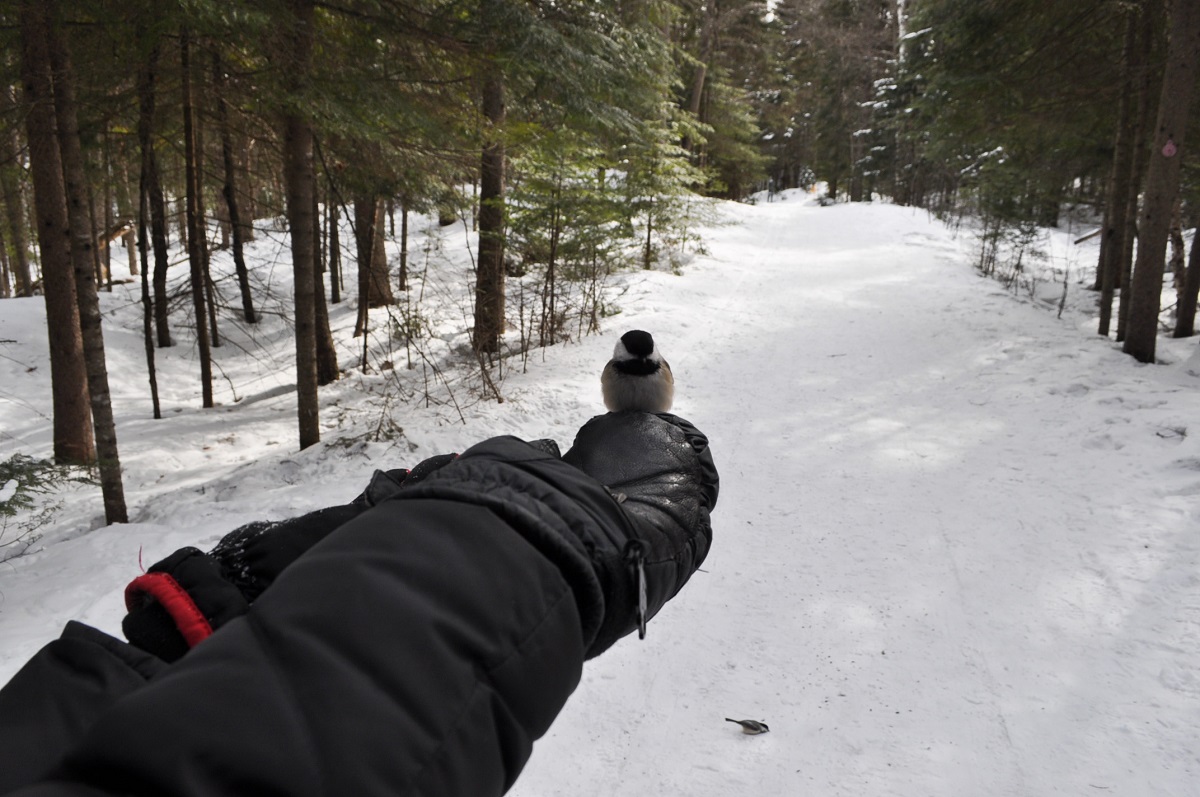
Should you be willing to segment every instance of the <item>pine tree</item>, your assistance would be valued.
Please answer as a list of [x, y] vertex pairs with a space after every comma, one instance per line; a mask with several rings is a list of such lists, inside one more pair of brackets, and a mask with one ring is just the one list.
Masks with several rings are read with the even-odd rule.
[[46, 307], [50, 347], [55, 459], [62, 463], [90, 463], [94, 461], [95, 448], [74, 271], [71, 260], [67, 205], [61, 157], [58, 143], [51, 60], [48, 36], [51, 23], [48, 7], [39, 0], [23, 0], [20, 10], [24, 99], [27, 105], [26, 123]]
[[209, 409], [214, 406], [209, 326], [207, 320], [210, 303], [206, 301], [208, 280], [206, 279], [207, 241], [202, 199], [203, 185], [201, 181], [202, 168], [197, 128], [198, 122], [192, 87], [194, 78], [192, 73], [190, 33], [186, 25], [180, 33], [180, 59], [183, 117], [186, 199], [187, 248], [190, 271], [190, 285], [201, 374], [202, 406]]
[[505, 276], [504, 261], [505, 239], [505, 185], [506, 155], [504, 139], [504, 128], [506, 116], [503, 75], [494, 73], [484, 77], [482, 89], [482, 113], [489, 131], [484, 141], [480, 171], [479, 248], [477, 263], [473, 344], [479, 353], [496, 353], [505, 327]]
[[1173, 204], [1179, 192], [1181, 165], [1186, 139], [1188, 116], [1200, 67], [1200, 6], [1190, 2], [1174, 2], [1169, 17], [1170, 40], [1162, 86], [1158, 117], [1147, 174], [1144, 205], [1139, 218], [1139, 247], [1132, 280], [1129, 324], [1123, 350], [1141, 362], [1151, 363], [1155, 361], [1165, 251]]
[[320, 441], [318, 382], [316, 358], [315, 253], [313, 244], [315, 223], [313, 216], [315, 177], [312, 128], [302, 104], [303, 95], [309, 84], [314, 45], [315, 5], [311, 0], [289, 0], [290, 17], [287, 21], [287, 48], [283, 54], [290, 91], [283, 123], [284, 169], [294, 277], [299, 446], [302, 450]]
[[[26, 216], [25, 198], [19, 181], [18, 153], [20, 149], [17, 126], [13, 126], [0, 132], [0, 189], [5, 207], [5, 216], [7, 223], [7, 242], [10, 255], [10, 270], [14, 278], [14, 296], [33, 296], [33, 278], [27, 249]], [[17, 99], [10, 86], [2, 86], [0, 90], [0, 100], [7, 109], [16, 110]]]
[[70, 234], [70, 251], [74, 273], [88, 391], [106, 520], [110, 524], [128, 522], [115, 424], [112, 411], [99, 302], [96, 285], [95, 256], [96, 234], [88, 213], [87, 186], [75, 99], [75, 76], [68, 47], [60, 32], [56, 0], [45, 0], [49, 22], [44, 31], [54, 77], [53, 94]]

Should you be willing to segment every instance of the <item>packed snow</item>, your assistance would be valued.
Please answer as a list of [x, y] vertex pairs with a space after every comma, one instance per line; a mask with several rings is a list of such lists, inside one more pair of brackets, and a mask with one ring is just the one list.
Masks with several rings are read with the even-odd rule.
[[[209, 548], [226, 532], [250, 520], [281, 518], [353, 498], [376, 468], [398, 467], [499, 434], [555, 438], [566, 449], [578, 427], [602, 409], [598, 375], [619, 334], [634, 327], [652, 331], [677, 380], [676, 411], [708, 433], [722, 480], [711, 555], [682, 592], [650, 624], [646, 640], [628, 638], [595, 661], [511, 793], [520, 797], [627, 795], [945, 795], [1196, 795], [1200, 774], [1200, 367], [1196, 340], [1160, 339], [1160, 364], [1141, 366], [1096, 332], [1095, 294], [1088, 292], [1096, 240], [1076, 245], [1079, 229], [1045, 232], [1041, 268], [1011, 290], [975, 272], [975, 240], [919, 211], [882, 204], [822, 205], [791, 191], [753, 204], [721, 204], [701, 251], [679, 268], [623, 273], [613, 280], [603, 332], [510, 360], [498, 386], [504, 402], [487, 401], [482, 384], [449, 366], [464, 351], [469, 312], [457, 290], [469, 265], [469, 231], [421, 220], [410, 248], [415, 281], [399, 302], [437, 333], [422, 349], [399, 347], [388, 368], [376, 353], [390, 333], [377, 318], [368, 373], [360, 370], [352, 300], [331, 308], [344, 379], [322, 390], [323, 444], [297, 452], [291, 330], [280, 317], [290, 279], [285, 236], [265, 230], [251, 250], [260, 297], [270, 291], [272, 315], [255, 329], [223, 316], [227, 342], [216, 351], [218, 407], [204, 411], [186, 301], [173, 315], [179, 346], [156, 352], [165, 418], [151, 418], [136, 282], [103, 295], [106, 342], [131, 524], [106, 528], [97, 487], [73, 487], [58, 496], [63, 506], [26, 553], [0, 566], [0, 683], [73, 617], [119, 635], [124, 585], [148, 565], [185, 544]], [[0, 457], [50, 454], [49, 367], [41, 298], [0, 302]], [[771, 732], [749, 737], [724, 718], [764, 720]]]

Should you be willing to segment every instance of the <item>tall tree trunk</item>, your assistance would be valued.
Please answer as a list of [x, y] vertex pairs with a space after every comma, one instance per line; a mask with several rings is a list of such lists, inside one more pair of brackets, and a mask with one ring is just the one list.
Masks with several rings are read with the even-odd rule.
[[[162, 195], [158, 180], [157, 163], [153, 143], [153, 134], [155, 115], [155, 88], [160, 50], [157, 39], [149, 43], [145, 26], [139, 25], [136, 40], [143, 46], [148, 45], [146, 59], [139, 69], [137, 84], [139, 111], [137, 131], [140, 160], [138, 195], [137, 237], [142, 269], [143, 332], [154, 419], [162, 418], [156, 371], [155, 357], [154, 322], [156, 318], [156, 303], [152, 298], [150, 283], [151, 266], [149, 260], [152, 240], [156, 263], [154, 270], [156, 293], [160, 270], [162, 275], [163, 304], [165, 309], [166, 244]], [[160, 336], [167, 331], [166, 312], [162, 312], [162, 325], [157, 329]], [[155, 217], [155, 200], [158, 209]]]
[[[107, 524], [128, 523], [128, 517], [123, 489], [116, 431], [111, 402], [96, 280], [96, 237], [90, 215], [83, 154], [80, 140], [74, 91], [74, 76], [69, 52], [54, 20], [47, 28], [49, 50], [54, 77], [54, 95], [71, 241], [70, 248], [76, 284], [76, 290], [99, 473]], [[57, 0], [42, 0], [49, 8], [48, 15], [57, 13]]]
[[[86, 180], [86, 176], [81, 184], [84, 195], [85, 217], [86, 227], [91, 236], [87, 251], [92, 264], [94, 278], [96, 285], [104, 285], [107, 291], [111, 293], [111, 272], [103, 255], [108, 247], [107, 232], [109, 228], [101, 228], [97, 222], [94, 192], [93, 188]], [[70, 186], [68, 185], [68, 200], [70, 203]]]
[[340, 204], [337, 200], [336, 192], [329, 190], [330, 200], [327, 206], [328, 210], [328, 269], [331, 281], [331, 301], [336, 304], [341, 302], [341, 250], [339, 226], [339, 212]]
[[55, 458], [61, 462], [92, 463], [96, 455], [74, 273], [71, 260], [69, 230], [61, 156], [59, 148], [48, 37], [50, 24], [45, 0], [23, 0], [20, 10], [22, 53], [22, 78], [27, 110], [25, 118], [38, 234], [51, 363], [54, 451]]
[[[206, 307], [208, 316], [211, 346], [219, 348], [222, 344], [218, 329], [217, 318], [216, 286], [211, 274], [210, 250], [208, 245], [207, 236], [203, 234], [201, 247], [203, 274], [206, 293]], [[199, 225], [199, 229], [206, 232], [206, 218], [201, 212]]]
[[14, 295], [26, 297], [33, 295], [33, 280], [29, 257], [25, 223], [26, 214], [23, 194], [17, 181], [8, 168], [4, 168], [0, 177], [7, 217], [9, 234], [7, 239], [11, 245], [11, 255], [9, 266], [14, 282]]
[[136, 219], [138, 211], [132, 200], [129, 172], [129, 153], [124, 139], [122, 137], [114, 168], [116, 187], [115, 195], [117, 208], [117, 216], [119, 223], [123, 223], [125, 231], [121, 238], [122, 244], [126, 247], [130, 276], [139, 276], [139, 264], [136, 252]]
[[187, 229], [186, 236], [195, 326], [201, 371], [202, 407], [209, 408], [214, 407], [210, 344], [207, 322], [206, 299], [207, 289], [203, 248], [207, 240], [202, 229], [200, 194], [201, 188], [190, 58], [190, 33], [185, 27], [180, 34], [181, 84], [185, 147], [186, 223]]
[[406, 195], [401, 202], [401, 211], [402, 215], [400, 237], [400, 260], [398, 286], [398, 291], [407, 291], [408, 273], [408, 247], [409, 225], [409, 202]]
[[339, 378], [339, 372], [335, 345], [330, 327], [328, 309], [325, 294], [323, 276], [325, 271], [321, 245], [322, 226], [320, 220], [316, 180], [314, 173], [313, 212], [314, 286], [316, 356], [317, 377], [319, 386], [330, 384]]
[[126, 249], [130, 272], [130, 276], [139, 276], [139, 262], [136, 253], [136, 249], [137, 235], [134, 228], [131, 226], [122, 237], [122, 242]]
[[370, 261], [368, 298], [370, 308], [376, 308], [394, 305], [395, 301], [391, 286], [385, 240], [386, 204], [380, 198], [375, 201], [375, 215], [372, 227], [373, 238]]
[[[211, 274], [211, 248], [208, 236], [208, 213], [204, 190], [204, 161], [206, 148], [204, 138], [204, 82], [193, 82], [194, 75], [189, 74], [187, 78], [191, 81], [192, 135], [194, 142], [194, 195], [190, 197], [188, 223], [192, 225], [189, 231], [189, 241], [196, 238], [205, 292], [205, 306], [208, 321], [210, 346], [216, 348], [222, 345], [217, 320], [216, 286]], [[189, 258], [193, 250], [189, 247]]]
[[313, 202], [315, 190], [315, 173], [312, 129], [301, 111], [301, 94], [306, 89], [312, 60], [314, 9], [314, 0], [290, 0], [291, 15], [289, 49], [284, 58], [290, 82], [288, 104], [284, 117], [284, 171], [287, 214], [289, 223], [294, 275], [299, 444], [302, 450], [320, 441], [318, 381], [316, 346], [315, 265]]
[[219, 55], [214, 52], [213, 59], [214, 87], [218, 124], [220, 131], [224, 177], [223, 194], [229, 218], [233, 258], [242, 300], [243, 315], [247, 323], [254, 324], [258, 321], [254, 306], [244, 254], [244, 225], [241, 217], [239, 200], [236, 191], [236, 172], [226, 93], [225, 73]]
[[[168, 252], [165, 202], [162, 191], [153, 139], [156, 99], [156, 83], [160, 50], [157, 41], [149, 46], [145, 61], [139, 72], [137, 88], [139, 107], [138, 138], [141, 155], [141, 171], [140, 182], [149, 218], [149, 233], [154, 255], [153, 280], [153, 307], [157, 345], [164, 348], [172, 345], [169, 328], [169, 311], [167, 289]], [[145, 39], [145, 33], [139, 31], [139, 40]], [[143, 258], [143, 268], [148, 265]]]
[[[374, 228], [377, 218], [375, 212], [376, 200], [369, 196], [359, 196], [354, 199], [353, 203], [357, 261], [357, 284], [359, 301], [353, 337], [365, 335], [369, 327], [370, 264], [374, 257], [374, 246], [377, 239]], [[364, 354], [363, 368], [366, 367]]]
[[705, 60], [699, 60], [694, 67], [689, 96], [688, 110], [694, 116], [699, 118], [702, 105], [703, 92], [707, 77], [708, 66], [704, 61], [708, 58], [703, 51], [703, 46], [700, 58]]
[[[18, 154], [21, 149], [15, 124], [0, 140], [3, 150], [0, 154], [4, 166], [0, 168], [0, 190], [2, 190], [8, 224], [12, 255], [9, 266], [15, 281], [15, 296], [32, 296], [32, 281], [26, 234], [26, 216], [25, 203], [18, 176]], [[4, 106], [15, 109], [16, 99], [11, 86], [4, 86]]]
[[0, 298], [11, 298], [12, 294], [8, 248], [2, 230], [0, 230]]
[[1192, 245], [1189, 255], [1187, 268], [1183, 288], [1179, 296], [1179, 302], [1177, 310], [1176, 325], [1173, 336], [1177, 338], [1188, 337], [1195, 334], [1195, 319], [1197, 312], [1197, 302], [1200, 295], [1200, 232], [1193, 239]]
[[[102, 202], [103, 206], [103, 226], [99, 229], [105, 236], [102, 246], [97, 250], [103, 270], [106, 290], [111, 293], [113, 276], [112, 261], [112, 246], [114, 242], [113, 233], [116, 227], [116, 220], [113, 211], [113, 176], [110, 138], [107, 129], [104, 134], [104, 141], [102, 158], [103, 190]], [[95, 212], [93, 207], [93, 229], [95, 229]]]
[[651, 195], [647, 200], [646, 234], [645, 241], [643, 248], [643, 261], [642, 265], [644, 270], [651, 270], [653, 263], [653, 246], [654, 218], [655, 198]]
[[498, 353], [505, 325], [504, 214], [505, 166], [506, 158], [503, 130], [506, 115], [503, 80], [498, 71], [486, 76], [482, 93], [482, 110], [489, 127], [481, 159], [478, 262], [474, 314], [474, 348], [481, 353]]
[[1142, 16], [1139, 33], [1138, 66], [1141, 74], [1137, 91], [1133, 151], [1132, 181], [1126, 213], [1126, 231], [1120, 265], [1120, 294], [1116, 340], [1122, 343], [1126, 337], [1132, 297], [1131, 286], [1135, 243], [1141, 238], [1138, 227], [1140, 195], [1145, 185], [1145, 178], [1150, 155], [1148, 140], [1152, 138], [1157, 112], [1157, 89], [1161, 89], [1162, 71], [1156, 64], [1158, 60], [1157, 54], [1163, 41], [1162, 19], [1164, 3], [1160, 0], [1145, 0], [1141, 7]]
[[[148, 221], [150, 214], [150, 185], [152, 177], [153, 152], [150, 145], [153, 110], [152, 103], [148, 113], [145, 104], [140, 107], [138, 133], [141, 150], [141, 160], [137, 225], [137, 238], [142, 267], [141, 272], [144, 340], [154, 419], [162, 419], [157, 381], [154, 349], [155, 345], [153, 329], [153, 307], [149, 279], [150, 274]], [[146, 73], [153, 70], [153, 64], [157, 59], [157, 47], [152, 59], [139, 75], [139, 96], [142, 92], [142, 81], [146, 80]]]
[[1113, 300], [1121, 269], [1121, 256], [1125, 249], [1125, 238], [1127, 230], [1127, 215], [1133, 176], [1134, 112], [1132, 73], [1137, 31], [1136, 16], [1128, 11], [1122, 58], [1122, 86], [1118, 107], [1118, 120], [1112, 168], [1109, 180], [1105, 213], [1105, 223], [1097, 272], [1098, 287], [1101, 292], [1099, 307], [1100, 314], [1098, 334], [1108, 336], [1110, 330]]
[[238, 139], [238, 167], [245, 180], [244, 191], [244, 205], [241, 209], [244, 220], [243, 238], [246, 243], [255, 240], [255, 230], [254, 221], [257, 217], [258, 206], [257, 199], [257, 184], [251, 169], [254, 155], [254, 141], [248, 135], [240, 135]]
[[1178, 296], [1182, 293], [1186, 274], [1185, 245], [1183, 234], [1182, 203], [1182, 195], [1177, 195], [1172, 212], [1169, 232], [1170, 254], [1168, 261], [1168, 268], [1173, 277], [1173, 286]]
[[[687, 109], [692, 116], [699, 120], [703, 121], [705, 90], [710, 67], [714, 53], [720, 14], [720, 3], [716, 0], [709, 0], [703, 4], [704, 18], [698, 35], [698, 50], [695, 55], [696, 62], [692, 69], [692, 75], [690, 83]], [[693, 152], [695, 143], [686, 135], [681, 143], [683, 149]]]
[[561, 173], [555, 176], [557, 184], [552, 197], [550, 227], [550, 238], [545, 275], [543, 280], [541, 318], [539, 333], [539, 346], [546, 347], [554, 344], [558, 333], [557, 308], [557, 259], [562, 227], [562, 200], [561, 196], [562, 178]]
[[188, 198], [186, 194], [182, 197], [178, 197], [175, 203], [174, 216], [176, 223], [180, 248], [187, 250], [189, 245], [188, 212]]
[[1155, 355], [1166, 243], [1172, 207], [1179, 190], [1187, 120], [1200, 59], [1200, 3], [1177, 1], [1172, 6], [1169, 29], [1170, 37], [1156, 129], [1149, 163], [1144, 205], [1139, 224], [1139, 245], [1131, 286], [1130, 318], [1123, 350], [1141, 362], [1155, 362]]
[[861, 136], [852, 130], [849, 141], [849, 162], [850, 176], [849, 201], [854, 202], [861, 202], [863, 197], [863, 188], [862, 169], [860, 164], [862, 143]]

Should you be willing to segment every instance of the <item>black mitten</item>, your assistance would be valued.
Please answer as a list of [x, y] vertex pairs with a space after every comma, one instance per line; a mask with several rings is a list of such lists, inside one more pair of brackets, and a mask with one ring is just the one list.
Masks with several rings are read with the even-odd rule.
[[190, 547], [181, 549], [155, 565], [128, 585], [125, 592], [127, 614], [122, 623], [124, 633], [132, 644], [167, 661], [175, 661], [228, 620], [245, 612], [249, 604], [237, 587], [225, 578], [219, 562], [211, 555]]
[[686, 582], [703, 561], [711, 544], [710, 512], [717, 502], [719, 480], [706, 437], [688, 421], [668, 413], [618, 412], [595, 417], [581, 428], [572, 447], [562, 458], [608, 487], [630, 520], [635, 534], [618, 548], [596, 548], [592, 558], [605, 586], [605, 621], [592, 651], [600, 651], [636, 627], [644, 636], [646, 623]]

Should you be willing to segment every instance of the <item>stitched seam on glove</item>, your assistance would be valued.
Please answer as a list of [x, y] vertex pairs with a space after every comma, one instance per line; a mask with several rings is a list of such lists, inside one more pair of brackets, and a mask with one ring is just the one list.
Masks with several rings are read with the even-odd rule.
[[194, 647], [213, 633], [212, 626], [185, 589], [169, 574], [158, 572], [149, 572], [134, 579], [127, 587], [125, 593], [126, 608], [131, 611], [138, 605], [139, 595], [143, 593], [158, 601], [166, 610], [190, 648]]

